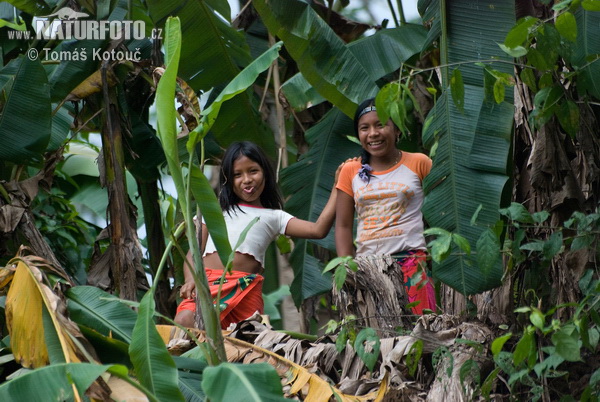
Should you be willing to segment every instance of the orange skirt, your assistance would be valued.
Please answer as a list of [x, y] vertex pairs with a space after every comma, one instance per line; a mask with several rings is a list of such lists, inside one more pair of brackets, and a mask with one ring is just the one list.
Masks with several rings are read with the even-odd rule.
[[[264, 312], [264, 304], [262, 296], [262, 287], [264, 279], [262, 275], [238, 271], [234, 271], [226, 275], [222, 286], [219, 304], [221, 312], [220, 315], [221, 326], [224, 330], [232, 323], [237, 323], [251, 316], [257, 311], [261, 314]], [[213, 302], [216, 306], [216, 299], [223, 270], [205, 269]], [[196, 304], [194, 298], [189, 298], [182, 301], [177, 309], [177, 313], [183, 310], [188, 310], [195, 312]]]

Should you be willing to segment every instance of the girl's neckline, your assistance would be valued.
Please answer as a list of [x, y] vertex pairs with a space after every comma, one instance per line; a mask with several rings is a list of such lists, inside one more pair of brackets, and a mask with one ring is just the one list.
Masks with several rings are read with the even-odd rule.
[[243, 206], [253, 208], [264, 209], [264, 207], [260, 206], [256, 206], [248, 204], [242, 203], [238, 203], [239, 206]]
[[399, 158], [396, 163], [384, 170], [374, 170], [369, 173], [376, 175], [386, 174], [395, 169], [401, 164], [405, 156], [405, 151], [400, 151], [400, 154]]

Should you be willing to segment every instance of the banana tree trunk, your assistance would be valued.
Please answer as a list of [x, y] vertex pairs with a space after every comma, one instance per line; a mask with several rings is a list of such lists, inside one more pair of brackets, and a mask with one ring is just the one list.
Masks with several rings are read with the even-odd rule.
[[101, 270], [106, 278], [106, 270], [110, 269], [110, 289], [118, 294], [121, 299], [136, 300], [138, 285], [147, 285], [144, 272], [141, 263], [141, 253], [135, 225], [135, 210], [128, 197], [125, 178], [123, 141], [119, 109], [114, 90], [109, 88], [106, 76], [109, 67], [105, 64], [102, 69], [104, 115], [101, 135], [102, 139], [103, 168], [100, 173], [108, 192], [109, 205], [107, 209], [109, 218], [108, 233], [110, 240], [110, 245], [104, 256], [91, 267], [89, 278], [96, 278]]

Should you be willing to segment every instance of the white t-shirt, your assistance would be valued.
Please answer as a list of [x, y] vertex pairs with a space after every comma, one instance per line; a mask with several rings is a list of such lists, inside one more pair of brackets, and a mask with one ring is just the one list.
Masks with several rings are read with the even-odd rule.
[[354, 198], [357, 217], [357, 236], [356, 240], [357, 248], [356, 255], [381, 255], [392, 254], [417, 249], [425, 249], [425, 240], [423, 234], [424, 226], [421, 210], [424, 196], [422, 186], [422, 180], [429, 172], [431, 168], [431, 160], [424, 154], [403, 151], [400, 161], [386, 171], [376, 172], [371, 172], [372, 176], [368, 185], [357, 175], [362, 164], [357, 161], [346, 163], [341, 170], [336, 188], [341, 190]]
[[[279, 234], [284, 234], [288, 223], [294, 216], [282, 210], [273, 209], [250, 206], [245, 204], [239, 204], [241, 211], [236, 207], [227, 212], [223, 212], [228, 234], [228, 239], [232, 248], [235, 247], [242, 232], [255, 217], [259, 217], [259, 219], [248, 232], [244, 241], [235, 251], [253, 256], [263, 267], [266, 249], [272, 241], [276, 239]], [[205, 249], [204, 256], [216, 252], [216, 248], [209, 234]]]

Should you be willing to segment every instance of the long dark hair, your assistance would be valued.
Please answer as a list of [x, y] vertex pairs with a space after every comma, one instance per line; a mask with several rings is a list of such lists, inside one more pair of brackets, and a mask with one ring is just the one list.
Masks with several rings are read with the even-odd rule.
[[[357, 108], [354, 117], [354, 132], [357, 138], [359, 137], [358, 127], [360, 118], [364, 114], [363, 112], [366, 108], [375, 106], [375, 98], [369, 98], [360, 103]], [[371, 155], [363, 148], [361, 154], [361, 163], [364, 165], [369, 164]]]
[[242, 156], [245, 156], [258, 164], [262, 168], [265, 182], [264, 189], [260, 196], [260, 200], [263, 207], [274, 209], [283, 209], [283, 204], [282, 199], [276, 182], [274, 170], [269, 160], [262, 149], [254, 143], [247, 141], [233, 142], [227, 149], [223, 156], [220, 173], [219, 180], [220, 185], [219, 200], [222, 210], [229, 213], [233, 209], [238, 206], [240, 200], [233, 190], [233, 166], [235, 161]]

